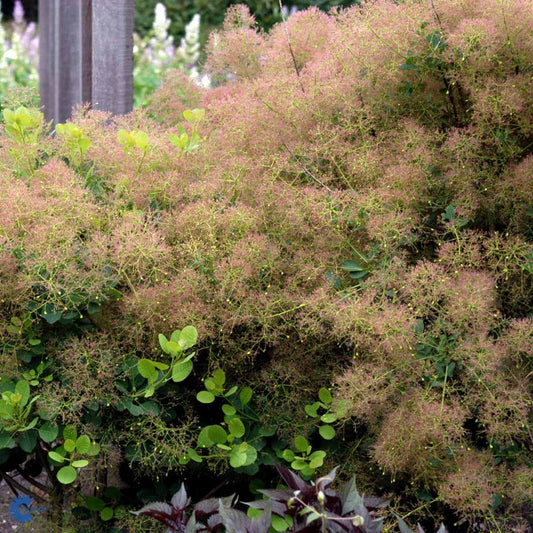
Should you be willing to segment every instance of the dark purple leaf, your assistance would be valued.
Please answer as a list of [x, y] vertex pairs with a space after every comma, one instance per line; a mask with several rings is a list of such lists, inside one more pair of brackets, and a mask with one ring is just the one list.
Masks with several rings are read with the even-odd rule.
[[187, 498], [187, 494], [183, 482], [180, 488], [172, 497], [171, 504], [174, 509], [178, 509], [182, 511], [184, 510], [188, 503]]
[[303, 492], [311, 487], [296, 474], [288, 469], [276, 464], [275, 466], [283, 480], [284, 480], [288, 487], [294, 490], [299, 490]]

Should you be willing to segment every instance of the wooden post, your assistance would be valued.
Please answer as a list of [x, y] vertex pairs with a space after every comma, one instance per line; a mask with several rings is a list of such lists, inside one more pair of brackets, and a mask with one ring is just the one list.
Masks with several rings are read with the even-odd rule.
[[74, 106], [83, 103], [91, 103], [94, 108], [124, 115], [132, 109], [133, 95], [133, 30], [134, 0], [39, 0], [40, 52], [40, 85], [41, 101], [47, 121], [62, 122], [68, 119]]

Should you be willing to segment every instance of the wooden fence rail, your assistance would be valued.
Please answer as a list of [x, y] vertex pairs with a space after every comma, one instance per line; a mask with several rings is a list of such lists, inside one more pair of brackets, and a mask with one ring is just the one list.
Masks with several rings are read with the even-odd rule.
[[74, 106], [81, 103], [90, 103], [93, 108], [108, 111], [117, 114], [124, 114], [132, 110], [133, 94], [133, 44], [134, 0], [39, 0], [40, 53], [40, 93], [46, 119], [61, 123], [68, 119]]

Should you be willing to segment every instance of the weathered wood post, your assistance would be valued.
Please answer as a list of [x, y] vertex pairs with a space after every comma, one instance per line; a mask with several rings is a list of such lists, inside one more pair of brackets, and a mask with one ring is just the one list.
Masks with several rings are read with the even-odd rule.
[[40, 93], [46, 119], [62, 123], [69, 117], [74, 106], [81, 103], [91, 103], [93, 108], [120, 114], [128, 113], [132, 108], [133, 96], [133, 38], [134, 0], [39, 0], [40, 68]]

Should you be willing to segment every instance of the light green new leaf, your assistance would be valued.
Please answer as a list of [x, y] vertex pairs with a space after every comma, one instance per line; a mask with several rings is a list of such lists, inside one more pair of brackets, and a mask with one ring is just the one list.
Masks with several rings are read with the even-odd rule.
[[189, 448], [187, 452], [188, 455], [190, 459], [198, 463], [200, 463], [202, 462], [202, 458], [193, 448]]
[[213, 443], [218, 444], [224, 444], [227, 440], [227, 434], [225, 430], [219, 425], [212, 425], [207, 427], [207, 434], [209, 438]]
[[99, 454], [100, 452], [100, 445], [97, 443], [96, 442], [92, 442], [89, 450], [87, 453], [87, 455], [91, 456], [95, 456]]
[[296, 436], [294, 440], [295, 448], [298, 452], [303, 452], [307, 451], [309, 444], [306, 438], [300, 435]]
[[180, 344], [175, 342], [171, 340], [167, 342], [166, 347], [169, 352], [173, 355], [177, 355], [178, 353], [182, 352], [182, 348]]
[[91, 443], [90, 438], [86, 435], [82, 435], [76, 440], [75, 447], [77, 452], [81, 454], [87, 454], [91, 448]]
[[89, 462], [88, 460], [82, 459], [80, 460], [76, 460], [71, 463], [71, 465], [75, 468], [83, 468], [87, 466], [88, 466]]
[[77, 477], [77, 473], [76, 469], [72, 466], [68, 465], [63, 467], [58, 471], [56, 476], [59, 482], [63, 484], [70, 484], [75, 481]]
[[228, 429], [231, 434], [235, 437], [238, 438], [242, 437], [245, 433], [245, 427], [243, 423], [240, 418], [234, 417], [236, 418], [231, 418], [228, 423]]
[[252, 389], [249, 387], [245, 387], [240, 391], [239, 398], [240, 400], [242, 405], [245, 405], [249, 403], [252, 397], [253, 393]]
[[226, 378], [225, 372], [220, 369], [218, 369], [214, 371], [212, 380], [213, 380], [215, 384], [219, 387], [221, 387], [224, 385]]
[[168, 353], [167, 349], [167, 345], [168, 341], [165, 336], [166, 335], [160, 334], [159, 333], [158, 338], [159, 342], [162, 349], [165, 353]]
[[21, 406], [25, 406], [28, 401], [30, 394], [30, 386], [27, 380], [21, 380], [16, 383], [15, 388], [15, 393], [20, 394], [21, 396], [20, 404]]
[[62, 463], [65, 461], [65, 457], [62, 455], [54, 451], [50, 451], [49, 450], [48, 455], [53, 461], [60, 463]]
[[180, 382], [185, 380], [189, 376], [193, 369], [193, 363], [189, 360], [184, 360], [176, 363], [172, 368], [172, 380], [175, 382]]
[[224, 404], [223, 406], [222, 404], [222, 410], [224, 414], [228, 416], [232, 416], [236, 414], [236, 410], [232, 405], [228, 404]]
[[185, 350], [193, 346], [197, 343], [198, 335], [196, 328], [193, 326], [186, 326], [180, 333], [179, 343], [183, 350]]
[[332, 426], [328, 425], [324, 425], [319, 427], [319, 433], [323, 439], [328, 440], [332, 440], [335, 436], [335, 430]]
[[326, 413], [320, 417], [320, 420], [325, 423], [328, 424], [335, 422], [337, 419], [337, 418], [336, 414], [330, 413]]
[[196, 397], [199, 402], [206, 404], [212, 403], [215, 399], [215, 397], [211, 392], [207, 391], [200, 391], [197, 395]]
[[68, 439], [75, 441], [77, 438], [77, 428], [73, 425], [66, 425], [63, 431], [63, 437], [65, 440]]
[[70, 439], [65, 439], [63, 446], [65, 450], [65, 451], [70, 453], [74, 451], [76, 447], [76, 443], [74, 440]]
[[140, 375], [145, 378], [149, 380], [155, 380], [158, 374], [152, 361], [145, 359], [138, 360], [137, 367]]
[[333, 399], [331, 394], [329, 390], [325, 388], [321, 388], [318, 394], [320, 399], [323, 403], [328, 405], [332, 403]]

